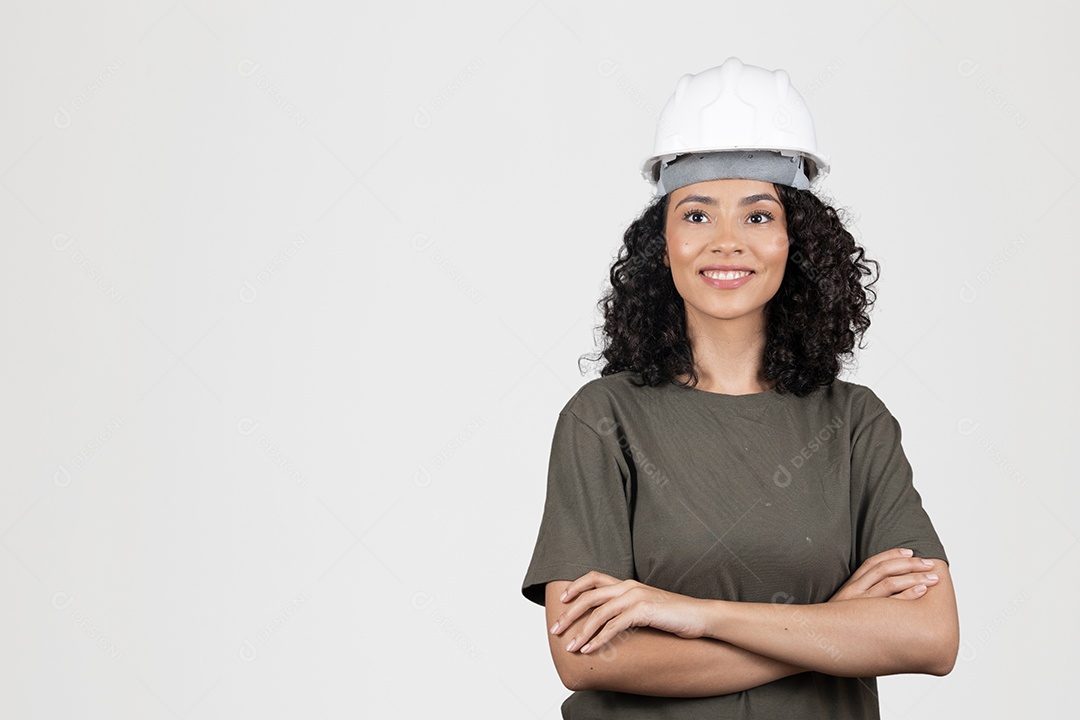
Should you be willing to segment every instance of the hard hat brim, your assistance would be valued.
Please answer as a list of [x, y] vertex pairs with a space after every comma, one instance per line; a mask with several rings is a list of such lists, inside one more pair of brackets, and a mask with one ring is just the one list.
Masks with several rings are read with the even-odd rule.
[[640, 171], [643, 178], [655, 189], [658, 181], [661, 162], [665, 161], [669, 162], [682, 155], [697, 153], [756, 150], [777, 152], [786, 156], [802, 156], [812, 163], [814, 173], [808, 178], [812, 185], [815, 185], [828, 175], [830, 167], [829, 158], [816, 152], [804, 148], [782, 147], [762, 147], [732, 146], [723, 148], [713, 147], [687, 148], [675, 153], [667, 153], [649, 156], [643, 160], [640, 166]]

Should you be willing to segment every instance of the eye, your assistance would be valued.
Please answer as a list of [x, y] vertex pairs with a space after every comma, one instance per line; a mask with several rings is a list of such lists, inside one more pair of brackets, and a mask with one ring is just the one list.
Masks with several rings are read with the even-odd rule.
[[[750, 214], [749, 218], [752, 224], [763, 224], [776, 218], [769, 212], [764, 210], [758, 210]], [[760, 221], [755, 221], [754, 218], [761, 218]]]
[[[683, 214], [683, 219], [688, 220], [694, 224], [700, 224], [703, 222], [708, 220], [708, 216], [704, 212], [699, 209], [689, 209]], [[704, 218], [701, 222], [690, 218]]]

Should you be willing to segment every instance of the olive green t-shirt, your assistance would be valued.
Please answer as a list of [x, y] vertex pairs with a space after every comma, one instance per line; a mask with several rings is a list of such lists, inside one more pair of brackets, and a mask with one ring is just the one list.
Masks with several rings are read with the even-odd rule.
[[[917, 557], [948, 559], [912, 481], [912, 471], [901, 446], [901, 426], [870, 388], [838, 379], [802, 398], [772, 390], [751, 395], [724, 395], [670, 383], [638, 388], [639, 374], [626, 371], [589, 381], [567, 402], [557, 419], [549, 462], [546, 500], [534, 552], [521, 588], [526, 598], [543, 606], [545, 583], [554, 580], [574, 580], [592, 569], [692, 597], [751, 602], [824, 603], [868, 557], [891, 548], [910, 547]], [[741, 692], [705, 698], [666, 698], [608, 691], [576, 691], [561, 705], [564, 719], [637, 718], [879, 718], [875, 677], [847, 678], [806, 671]]]

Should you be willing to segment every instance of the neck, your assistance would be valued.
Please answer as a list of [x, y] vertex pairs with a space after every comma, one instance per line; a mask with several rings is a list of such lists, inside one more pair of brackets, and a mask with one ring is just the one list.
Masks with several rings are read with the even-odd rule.
[[707, 391], [733, 395], [754, 394], [769, 390], [773, 385], [762, 377], [764, 348], [766, 340], [764, 312], [728, 320], [699, 315], [691, 308], [687, 308], [687, 330], [691, 345], [693, 361], [699, 380], [696, 388]]

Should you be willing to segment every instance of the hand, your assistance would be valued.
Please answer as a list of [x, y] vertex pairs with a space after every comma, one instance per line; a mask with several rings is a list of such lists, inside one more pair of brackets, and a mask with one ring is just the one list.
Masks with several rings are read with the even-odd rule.
[[912, 551], [907, 549], [892, 549], [868, 558], [839, 590], [830, 598], [829, 602], [851, 599], [885, 597], [910, 600], [923, 597], [928, 587], [938, 583], [938, 576], [932, 573], [933, 563], [924, 559], [912, 557]]
[[592, 609], [592, 613], [574, 637], [570, 640], [567, 650], [591, 653], [606, 644], [622, 631], [632, 627], [648, 626], [686, 638], [700, 638], [705, 632], [704, 600], [669, 592], [631, 580], [619, 580], [596, 570], [580, 577], [568, 585], [561, 601], [567, 604], [566, 610], [557, 619], [550, 632], [557, 636], [588, 610]]

